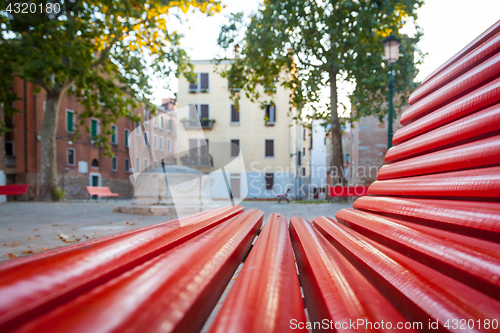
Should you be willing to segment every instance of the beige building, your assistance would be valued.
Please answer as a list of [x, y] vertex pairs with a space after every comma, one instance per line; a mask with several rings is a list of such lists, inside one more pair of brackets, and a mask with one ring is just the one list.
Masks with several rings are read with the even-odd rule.
[[[238, 164], [241, 168], [229, 171], [229, 181], [234, 198], [260, 199], [273, 198], [290, 188], [292, 196], [296, 197], [300, 189], [300, 177], [305, 178], [308, 173], [301, 169], [308, 164], [303, 155], [307, 155], [307, 139], [301, 125], [292, 121], [295, 110], [290, 108], [290, 91], [277, 83], [274, 94], [261, 93], [267, 103], [264, 109], [257, 103], [253, 103], [240, 91], [239, 111], [232, 102], [227, 78], [221, 77], [220, 71], [231, 63], [229, 61], [218, 64], [211, 60], [193, 62], [198, 79], [196, 84], [190, 84], [184, 77], [180, 78], [177, 96], [177, 116], [183, 128], [178, 131], [178, 152], [186, 152], [183, 156], [183, 164], [195, 167], [204, 172], [211, 172], [223, 168], [231, 168], [227, 165]], [[225, 196], [222, 190], [212, 187], [212, 197]], [[203, 131], [193, 132], [198, 121]]]

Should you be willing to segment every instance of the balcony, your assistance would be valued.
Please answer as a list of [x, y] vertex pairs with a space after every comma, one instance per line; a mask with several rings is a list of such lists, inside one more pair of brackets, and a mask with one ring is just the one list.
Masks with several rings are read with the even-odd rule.
[[201, 120], [195, 119], [182, 119], [184, 120], [179, 120], [182, 122], [185, 129], [197, 129], [201, 126], [202, 129], [206, 129], [211, 130], [213, 129], [214, 123], [217, 121], [214, 119], [205, 119]]
[[197, 169], [202, 172], [209, 172], [212, 170], [213, 164], [213, 160], [211, 156], [210, 155], [206, 156], [191, 156], [185, 155], [179, 158], [179, 159], [182, 165]]
[[16, 165], [16, 160], [15, 156], [13, 156], [5, 155], [5, 166], [8, 167], [15, 167]]

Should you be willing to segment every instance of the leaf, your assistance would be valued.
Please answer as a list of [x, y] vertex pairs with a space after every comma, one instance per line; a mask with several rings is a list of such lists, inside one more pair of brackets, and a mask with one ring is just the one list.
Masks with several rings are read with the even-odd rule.
[[23, 255], [24, 254], [36, 253], [32, 250], [25, 250], [27, 251], [23, 251]]
[[45, 251], [49, 249], [48, 247], [42, 247], [40, 251]]
[[18, 257], [12, 253], [9, 253], [7, 254], [9, 259], [14, 259]]

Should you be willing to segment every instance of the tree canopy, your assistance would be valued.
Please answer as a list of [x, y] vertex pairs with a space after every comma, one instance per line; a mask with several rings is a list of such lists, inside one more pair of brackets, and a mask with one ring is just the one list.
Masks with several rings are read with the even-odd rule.
[[[244, 24], [242, 14], [232, 16], [228, 24], [223, 26], [219, 38], [219, 45], [227, 49], [238, 43], [241, 48], [241, 58], [233, 60], [233, 65], [222, 73], [244, 90], [248, 97], [256, 101], [261, 99], [261, 91], [258, 86], [273, 86], [281, 72], [287, 73], [286, 79], [280, 78], [280, 83], [291, 90], [292, 106], [298, 109], [297, 120], [325, 119], [324, 124], [331, 123], [333, 138], [333, 166], [343, 171], [342, 163], [341, 130], [338, 114], [337, 81], [347, 81], [355, 84], [355, 90], [350, 96], [354, 119], [366, 115], [374, 115], [382, 118], [387, 111], [385, 104], [389, 69], [384, 60], [383, 39], [392, 32], [402, 40], [398, 62], [394, 65], [396, 85], [395, 93], [401, 96], [401, 101], [406, 100], [405, 96], [416, 87], [415, 78], [422, 54], [416, 45], [422, 34], [416, 22], [417, 18], [416, 10], [423, 4], [423, 0], [349, 0], [327, 1], [305, 0], [265, 0], [259, 11], [252, 16], [243, 37], [238, 39], [238, 32]], [[402, 28], [409, 23], [415, 24], [415, 34], [411, 36], [400, 33]], [[330, 100], [324, 105], [321, 95], [323, 87], [330, 87]], [[312, 109], [314, 114], [304, 115], [306, 108]], [[239, 99], [238, 93], [233, 93], [233, 99]], [[397, 109], [403, 105], [397, 104]]]
[[[36, 0], [44, 11], [38, 15], [19, 17], [7, 12], [8, 1], [4, 1], [0, 19], [0, 89], [0, 101], [7, 116], [17, 111], [12, 106], [12, 102], [16, 97], [11, 91], [14, 75], [34, 84], [47, 92], [46, 109], [42, 134], [42, 147], [41, 198], [48, 200], [57, 184], [57, 170], [55, 156], [55, 137], [60, 100], [63, 94], [75, 95], [86, 111], [79, 115], [79, 124], [89, 132], [88, 124], [85, 120], [92, 117], [100, 120], [103, 130], [93, 142], [109, 151], [110, 124], [123, 117], [138, 121], [141, 117], [130, 111], [140, 104], [154, 110], [150, 100], [152, 91], [151, 74], [163, 76], [184, 74], [190, 81], [195, 79], [187, 54], [180, 46], [181, 34], [168, 29], [168, 21], [173, 8], [178, 8], [184, 12], [198, 10], [211, 16], [221, 10], [221, 2], [214, 0], [130, 0], [86, 0], [78, 2], [65, 0], [58, 0], [50, 2], [60, 4], [61, 12], [51, 16], [44, 6], [49, 2]], [[0, 131], [5, 129], [5, 124], [0, 124]]]

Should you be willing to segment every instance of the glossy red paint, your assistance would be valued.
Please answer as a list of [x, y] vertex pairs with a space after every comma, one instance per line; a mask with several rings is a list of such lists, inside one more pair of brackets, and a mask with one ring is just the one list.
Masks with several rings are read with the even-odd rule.
[[393, 218], [383, 217], [371, 213], [349, 209], [345, 209], [338, 212], [335, 216], [339, 222], [379, 243], [387, 246], [405, 255], [470, 286], [500, 301], [500, 245], [498, 244], [427, 227], [422, 227]]
[[209, 333], [241, 332], [269, 332], [305, 332], [309, 330], [296, 328], [291, 324], [294, 320], [305, 324], [306, 319], [292, 247], [285, 217], [279, 214], [270, 214], [264, 226], [242, 268], [211, 328]]
[[[404, 255], [385, 246], [381, 245], [337, 222], [325, 217], [320, 217], [313, 221], [315, 227], [379, 290], [411, 321], [419, 321], [425, 325], [432, 321], [439, 320], [439, 331], [464, 332], [459, 327], [446, 330], [443, 326], [447, 321], [460, 320], [483, 320], [487, 318], [500, 318], [500, 302], [480, 292]], [[482, 326], [480, 330], [476, 327], [467, 332], [489, 332]], [[436, 331], [424, 327], [425, 331]]]
[[412, 105], [433, 92], [475, 67], [500, 51], [500, 33], [498, 33], [484, 43], [473, 50], [455, 63], [434, 76], [434, 77], [426, 82], [426, 84], [422, 85], [410, 95], [408, 103]]
[[480, 87], [468, 94], [452, 102], [443, 106], [437, 110], [402, 127], [394, 134], [393, 141], [393, 145], [398, 145], [403, 142], [422, 134], [460, 119], [500, 102], [500, 79], [496, 79], [490, 83]]
[[15, 332], [173, 332], [195, 332], [201, 329], [238, 266], [248, 250], [262, 223], [263, 211], [252, 209], [236, 216], [201, 234], [170, 251], [166, 252], [143, 264], [58, 308], [31, 321], [15, 330]]
[[397, 162], [388, 165], [384, 165], [379, 171], [377, 175], [377, 180], [383, 180], [430, 174], [455, 171], [467, 169], [500, 165], [500, 135], [495, 136], [454, 147], [442, 150]]
[[400, 123], [405, 125], [437, 109], [445, 104], [450, 102], [493, 80], [497, 78], [500, 72], [500, 54], [497, 54], [457, 78], [409, 107], [401, 114]]
[[220, 209], [182, 219], [182, 224], [176, 220], [108, 237], [85, 242], [55, 251], [49, 252], [10, 262], [0, 267], [0, 331], [4, 331], [52, 309], [134, 267], [141, 264], [166, 251], [242, 212], [243, 208], [239, 206]]
[[385, 162], [390, 163], [417, 156], [426, 154], [430, 152], [479, 140], [487, 136], [498, 135], [500, 132], [500, 103], [485, 110], [478, 112], [447, 125], [436, 129], [389, 149], [385, 157]]
[[428, 226], [470, 236], [500, 243], [500, 204], [493, 202], [481, 202], [467, 201], [445, 200], [402, 198], [366, 196], [358, 199], [353, 203], [353, 208], [383, 215], [395, 217]]
[[[378, 330], [384, 332], [398, 331], [396, 327], [398, 322], [407, 322], [402, 315], [368, 280], [305, 219], [297, 217], [292, 217], [290, 223], [290, 232], [298, 266], [308, 312], [312, 322], [332, 321], [341, 325], [345, 323], [355, 322], [360, 319], [373, 323], [378, 322], [391, 322], [393, 329]], [[346, 324], [345, 327], [337, 327], [336, 332], [353, 332], [357, 330]], [[361, 326], [358, 330], [368, 332], [365, 326]], [[314, 332], [320, 332], [322, 329], [315, 329]], [[416, 332], [410, 329], [406, 331]]]
[[432, 197], [436, 198], [439, 197], [443, 198], [480, 199], [484, 201], [499, 201], [500, 197], [500, 166], [480, 169], [468, 170], [438, 174], [395, 179], [380, 181], [375, 181], [369, 188], [368, 195], [397, 196], [427, 198]]

